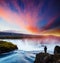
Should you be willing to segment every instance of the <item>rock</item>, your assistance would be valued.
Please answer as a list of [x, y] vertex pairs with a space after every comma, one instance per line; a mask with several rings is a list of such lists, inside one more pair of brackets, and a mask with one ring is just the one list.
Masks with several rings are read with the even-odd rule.
[[56, 46], [54, 49], [54, 54], [60, 54], [60, 46]]
[[41, 53], [37, 54], [35, 59], [34, 63], [60, 63], [60, 46], [56, 46], [54, 49], [54, 54], [53, 55], [51, 54], [45, 53]]
[[60, 60], [58, 60], [57, 63], [60, 63]]
[[39, 53], [38, 55], [37, 53], [34, 63], [59, 63], [60, 61], [60, 54], [53, 55], [55, 54], [51, 55], [53, 54], [43, 53]]
[[48, 55], [44, 61], [46, 63], [55, 63], [55, 60], [53, 55], [49, 55], [49, 57]]
[[34, 63], [44, 63], [44, 59], [47, 55], [48, 56], [50, 55], [47, 53], [40, 53], [36, 55], [36, 59], [35, 59]]
[[12, 44], [11, 42], [1, 41], [0, 42], [0, 54], [12, 51], [18, 49], [16, 45]]

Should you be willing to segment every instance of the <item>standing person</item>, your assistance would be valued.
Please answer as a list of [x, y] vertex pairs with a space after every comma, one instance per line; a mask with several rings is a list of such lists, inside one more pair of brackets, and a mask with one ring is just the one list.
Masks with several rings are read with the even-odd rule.
[[47, 47], [45, 45], [44, 50], [44, 52], [47, 53]]

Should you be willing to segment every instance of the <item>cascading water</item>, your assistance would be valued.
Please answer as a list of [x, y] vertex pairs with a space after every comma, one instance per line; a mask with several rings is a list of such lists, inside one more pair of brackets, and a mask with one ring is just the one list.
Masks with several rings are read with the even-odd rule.
[[[53, 50], [56, 45], [59, 45], [59, 41], [54, 39], [44, 39], [46, 40], [40, 39], [16, 39], [18, 40], [6, 39], [8, 40], [3, 40], [6, 41], [11, 42], [17, 45], [17, 46], [19, 50], [30, 51], [35, 51], [33, 50], [37, 51], [36, 50], [42, 51], [40, 50], [44, 50], [44, 46], [47, 46], [48, 50], [54, 51]], [[57, 42], [58, 42], [58, 43], [57, 44]], [[52, 46], [52, 47], [51, 48], [51, 46]]]

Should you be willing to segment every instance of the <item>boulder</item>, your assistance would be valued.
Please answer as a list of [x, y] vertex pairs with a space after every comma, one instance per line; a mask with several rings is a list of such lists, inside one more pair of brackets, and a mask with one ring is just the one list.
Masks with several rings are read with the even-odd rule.
[[37, 53], [34, 63], [60, 63], [60, 54], [55, 54], [51, 55], [53, 54], [43, 53], [39, 53], [38, 55]]
[[34, 63], [45, 63], [44, 60], [45, 57], [50, 55], [47, 53], [39, 53], [38, 55], [37, 53]]
[[60, 54], [60, 46], [56, 46], [54, 49], [54, 54]]

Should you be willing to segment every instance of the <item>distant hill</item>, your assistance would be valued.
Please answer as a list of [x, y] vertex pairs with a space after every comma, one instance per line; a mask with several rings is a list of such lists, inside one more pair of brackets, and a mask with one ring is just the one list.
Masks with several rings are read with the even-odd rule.
[[54, 38], [52, 39], [56, 39], [60, 40], [60, 37], [59, 36], [47, 35], [48, 36], [42, 35], [38, 35], [26, 34], [19, 33], [11, 32], [0, 32], [0, 39], [22, 39], [27, 38], [31, 39], [29, 38], [33, 39], [31, 38], [43, 39], [48, 39], [46, 38], [50, 39]]
[[15, 38], [22, 38], [20, 39], [25, 38], [41, 38], [43, 36], [37, 35], [25, 34], [12, 32], [0, 32], [0, 38], [3, 38], [1, 39], [6, 38], [12, 38], [10, 39]]

